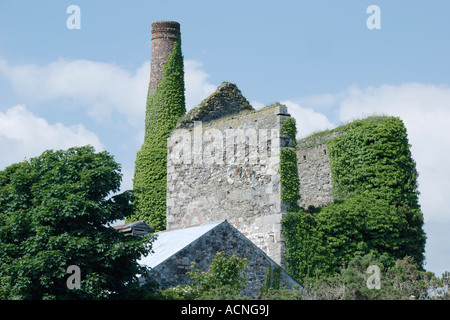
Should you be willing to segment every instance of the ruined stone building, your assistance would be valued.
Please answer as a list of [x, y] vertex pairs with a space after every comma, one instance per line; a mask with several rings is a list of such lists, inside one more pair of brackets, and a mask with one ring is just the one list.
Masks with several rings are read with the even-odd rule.
[[[206, 270], [217, 251], [224, 251], [246, 257], [250, 260], [248, 273], [250, 278], [248, 294], [252, 295], [258, 286], [263, 285], [268, 265], [285, 267], [284, 254], [285, 247], [282, 232], [281, 219], [287, 212], [287, 204], [281, 200], [280, 163], [280, 150], [284, 147], [293, 145], [292, 138], [282, 132], [282, 123], [291, 117], [286, 106], [278, 104], [255, 110], [233, 83], [223, 83], [216, 91], [179, 121], [167, 142], [167, 223], [166, 230], [158, 233], [158, 238], [154, 244], [154, 254], [140, 261], [153, 268], [155, 277], [164, 288], [187, 282], [185, 274], [192, 260]], [[332, 201], [331, 188], [331, 175], [325, 142], [328, 137], [324, 136], [313, 141], [300, 141], [301, 148], [297, 148], [297, 154], [301, 199], [299, 203], [303, 207], [324, 205]], [[149, 95], [154, 91], [162, 76], [161, 70], [179, 32], [179, 24], [175, 22], [159, 21], [152, 24], [152, 50]], [[283, 269], [282, 281], [288, 288], [297, 284]]]

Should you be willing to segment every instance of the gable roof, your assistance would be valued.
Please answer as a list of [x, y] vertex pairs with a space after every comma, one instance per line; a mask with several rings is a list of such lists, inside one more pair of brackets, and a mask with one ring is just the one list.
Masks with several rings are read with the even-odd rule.
[[190, 262], [195, 262], [197, 267], [203, 271], [207, 271], [218, 251], [223, 251], [228, 255], [236, 254], [238, 256], [247, 258], [248, 262], [245, 275], [248, 281], [243, 292], [246, 296], [258, 297], [260, 288], [264, 285], [267, 275], [268, 265], [272, 266], [272, 269], [279, 268], [280, 283], [289, 289], [302, 286], [294, 279], [263, 251], [225, 220], [202, 224], [196, 226], [169, 230], [156, 233], [157, 239], [152, 243], [153, 252], [137, 262], [151, 268], [151, 277], [159, 283], [161, 290], [189, 283], [189, 278], [186, 273], [190, 270]]
[[219, 86], [215, 92], [201, 102], [200, 105], [192, 109], [183, 117], [178, 122], [176, 126], [178, 128], [192, 128], [194, 125], [194, 121], [208, 122], [212, 120], [239, 113], [244, 110], [254, 110], [254, 109], [235, 84], [227, 82], [224, 82]]
[[193, 242], [221, 224], [223, 223], [227, 223], [225, 219], [220, 221], [209, 223], [205, 223], [197, 226], [177, 229], [162, 231], [154, 234], [158, 236], [152, 245], [153, 254], [152, 253], [138, 261], [140, 263], [153, 268], [160, 264], [173, 255]]

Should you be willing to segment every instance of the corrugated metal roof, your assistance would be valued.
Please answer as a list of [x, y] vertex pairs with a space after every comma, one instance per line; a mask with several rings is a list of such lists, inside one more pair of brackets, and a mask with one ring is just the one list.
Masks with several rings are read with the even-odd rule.
[[148, 266], [154, 268], [177, 252], [219, 225], [227, 221], [222, 219], [221, 221], [209, 223], [205, 223], [194, 227], [183, 228], [164, 231], [156, 233], [157, 238], [153, 243], [152, 248], [154, 252], [143, 258], [138, 261], [139, 264]]

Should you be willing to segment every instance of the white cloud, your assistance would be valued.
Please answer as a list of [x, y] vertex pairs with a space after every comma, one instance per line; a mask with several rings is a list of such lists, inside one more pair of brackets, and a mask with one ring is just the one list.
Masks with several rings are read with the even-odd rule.
[[356, 118], [360, 118], [374, 114], [383, 114], [401, 117], [406, 127], [413, 157], [419, 172], [419, 180], [420, 201], [424, 214], [425, 220], [450, 221], [450, 198], [448, 194], [450, 187], [450, 168], [447, 163], [450, 158], [450, 88], [431, 84], [410, 83], [396, 86], [386, 85], [361, 89], [354, 87], [348, 89], [340, 103], [339, 117], [341, 121], [347, 121]]
[[194, 60], [184, 60], [185, 80], [185, 84], [186, 90], [185, 94], [186, 98], [186, 109], [189, 110], [198, 105], [203, 99], [207, 97], [211, 94], [216, 90], [217, 86], [210, 83], [206, 80], [210, 77], [202, 68], [201, 62]]
[[[134, 71], [130, 72], [114, 64], [84, 60], [73, 60], [61, 59], [42, 66], [30, 64], [26, 65], [10, 65], [7, 61], [0, 59], [0, 72], [11, 84], [20, 101], [33, 106], [35, 111], [44, 101], [47, 109], [50, 101], [60, 109], [61, 105], [56, 99], [68, 99], [78, 108], [97, 121], [117, 117], [125, 118], [130, 128], [129, 133], [130, 141], [140, 147], [144, 136], [145, 107], [150, 73], [150, 61], [146, 61]], [[75, 145], [93, 144], [97, 149], [104, 149], [96, 134], [86, 130], [82, 125], [67, 127], [60, 123], [50, 124], [45, 119], [35, 116], [22, 106], [16, 106], [0, 114], [0, 148], [3, 152], [0, 158], [0, 169], [6, 166], [24, 159], [37, 156], [47, 149], [66, 149]], [[204, 70], [201, 63], [195, 60], [184, 60], [185, 68], [186, 104], [188, 109], [197, 105], [218, 87], [208, 81], [209, 75]], [[128, 189], [132, 183], [132, 164], [129, 172], [124, 172], [123, 185]]]
[[133, 125], [140, 124], [145, 104], [149, 74], [149, 62], [144, 63], [132, 74], [113, 64], [104, 63], [85, 60], [73, 60], [60, 59], [45, 66], [26, 65], [10, 66], [4, 61], [0, 61], [0, 70], [10, 81], [14, 89], [21, 97], [33, 103], [61, 98], [70, 98], [82, 105], [87, 105], [89, 115], [99, 120], [109, 117], [114, 110], [126, 116], [128, 122]]
[[[70, 98], [81, 106], [87, 107], [87, 113], [92, 117], [100, 121], [110, 117], [114, 111], [124, 116], [133, 127], [142, 126], [149, 80], [150, 68], [150, 62], [146, 61], [134, 72], [129, 72], [114, 64], [84, 60], [73, 60], [60, 59], [45, 66], [27, 65], [10, 66], [5, 60], [0, 60], [0, 70], [11, 83], [16, 93], [22, 98], [32, 103], [54, 100], [60, 98]], [[215, 90], [216, 86], [207, 81], [209, 75], [203, 70], [200, 62], [193, 60], [185, 60], [185, 67], [186, 105], [188, 109], [194, 107]]]
[[[296, 120], [297, 134], [297, 139], [303, 138], [313, 133], [336, 127], [336, 125], [329, 121], [327, 117], [323, 114], [315, 111], [311, 108], [306, 108], [302, 106], [302, 104], [288, 100], [280, 101], [281, 104], [286, 105], [288, 109], [288, 113]], [[249, 102], [255, 110], [261, 109], [266, 106], [259, 101], [253, 100]]]
[[9, 109], [5, 112], [0, 112], [0, 150], [2, 150], [2, 155], [0, 158], [0, 170], [13, 163], [19, 162], [34, 157], [38, 156], [44, 151], [50, 149], [66, 149], [76, 146], [92, 145], [98, 151], [102, 151], [103, 147], [97, 135], [85, 129], [82, 124], [66, 127], [60, 123], [50, 124], [44, 119], [37, 116], [28, 111], [24, 106], [18, 105]]
[[252, 107], [256, 110], [258, 110], [264, 108], [265, 106], [264, 104], [258, 101], [254, 100], [253, 100], [249, 102]]
[[322, 111], [324, 112], [331, 109], [331, 108], [335, 107], [336, 103], [339, 101], [340, 95], [328, 94], [321, 94], [317, 95], [312, 95], [303, 97], [297, 101], [302, 105], [307, 106], [317, 111]]
[[310, 108], [304, 108], [299, 104], [288, 100], [286, 101], [280, 101], [288, 107], [288, 111], [296, 120], [297, 132], [297, 138], [302, 138], [307, 136], [315, 132], [322, 131], [327, 129], [331, 129], [335, 127], [335, 125], [329, 121], [327, 117], [324, 114], [316, 112]]

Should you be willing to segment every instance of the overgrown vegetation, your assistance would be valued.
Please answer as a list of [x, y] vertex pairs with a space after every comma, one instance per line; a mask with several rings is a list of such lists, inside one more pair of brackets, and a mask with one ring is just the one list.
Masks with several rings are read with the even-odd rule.
[[185, 113], [184, 76], [183, 58], [181, 50], [181, 40], [177, 40], [163, 68], [163, 76], [154, 94], [148, 97], [146, 107], [145, 132], [144, 142], [140, 151], [137, 152], [133, 185], [136, 196], [136, 211], [132, 216], [128, 217], [127, 221], [143, 220], [156, 231], [164, 230], [166, 226], [166, 198], [167, 158], [167, 140], [179, 117]]
[[291, 139], [292, 147], [295, 148], [297, 144], [296, 136], [297, 134], [296, 122], [295, 118], [289, 118], [285, 120], [283, 120], [281, 121], [282, 129], [282, 134], [285, 134]]
[[[386, 255], [367, 254], [367, 255], [354, 257], [345, 267], [341, 268], [339, 272], [331, 276], [318, 276], [314, 279], [307, 279], [304, 284], [305, 286], [305, 299], [320, 300], [419, 300], [450, 299], [449, 282], [449, 272], [444, 273], [441, 277], [436, 277], [433, 273], [422, 271], [420, 267], [415, 263], [411, 257], [407, 256], [402, 259], [398, 260], [392, 265]], [[370, 266], [378, 266], [380, 270], [380, 284], [378, 288], [369, 287], [367, 283], [374, 274], [368, 271]]]
[[396, 260], [410, 255], [421, 268], [424, 260], [425, 235], [423, 229], [423, 219], [418, 202], [417, 173], [410, 151], [405, 127], [400, 119], [392, 117], [372, 117], [364, 120], [355, 121], [341, 128], [346, 133], [328, 140], [327, 144], [333, 180], [333, 194], [336, 202], [322, 208], [310, 208], [306, 210], [292, 207], [289, 214], [282, 221], [286, 244], [286, 258], [289, 272], [301, 282], [308, 278], [314, 278], [318, 273], [324, 276], [332, 276], [338, 272], [341, 266], [347, 264], [356, 255], [363, 255], [373, 253], [386, 255], [387, 267], [393, 266]]
[[[228, 82], [222, 82], [222, 84], [209, 96], [202, 101], [200, 103], [197, 107], [193, 108], [178, 119], [178, 125], [184, 126], [188, 123], [202, 119], [205, 119], [209, 122], [219, 119], [223, 121], [228, 118], [235, 117], [238, 113], [230, 113], [226, 116], [223, 115], [223, 110], [228, 112], [232, 109], [239, 110], [239, 114], [242, 115], [254, 111], [254, 109], [243, 95], [236, 85], [236, 84]], [[236, 108], [238, 105], [239, 109]]]
[[290, 119], [282, 121], [282, 133], [287, 135], [291, 140], [293, 147], [285, 147], [280, 150], [280, 169], [281, 195], [281, 200], [288, 204], [292, 211], [297, 207], [297, 202], [299, 199], [299, 179], [297, 165], [297, 157], [295, 148], [296, 144], [296, 134], [297, 132], [295, 118], [290, 118]]
[[288, 147], [284, 147], [286, 148], [281, 149], [280, 156], [280, 181], [282, 186], [281, 193], [281, 200], [287, 203], [293, 208], [297, 208], [297, 201], [299, 198], [299, 178], [297, 168], [297, 158], [295, 149]]
[[280, 289], [280, 283], [281, 267], [277, 266], [273, 271], [271, 265], [268, 265], [265, 280], [264, 286], [260, 288], [260, 295], [262, 296], [266, 296], [275, 291]]
[[[425, 300], [450, 299], [450, 273], [446, 272], [440, 277], [436, 277], [433, 273], [422, 271], [412, 258], [408, 256], [398, 260], [391, 266], [388, 255], [378, 255], [371, 253], [362, 256], [357, 255], [332, 275], [317, 274], [312, 278], [305, 279], [302, 288], [287, 289], [280, 284], [280, 268], [267, 267], [266, 279], [260, 290], [259, 300], [412, 300]], [[246, 281], [245, 276], [246, 260], [233, 255], [229, 256], [222, 252], [218, 252], [212, 263], [209, 272], [199, 271], [194, 263], [191, 270], [186, 275], [191, 278], [189, 284], [163, 290], [158, 292], [153, 298], [171, 300], [248, 300], [253, 298], [244, 295], [241, 290], [245, 287]], [[374, 273], [368, 272], [370, 266], [378, 266], [380, 271], [380, 285], [377, 289], [367, 285]]]
[[379, 198], [386, 199], [390, 204], [398, 206], [406, 205], [413, 209], [419, 208], [418, 201], [418, 191], [416, 166], [411, 154], [405, 127], [400, 119], [395, 117], [373, 117], [369, 119], [356, 121], [347, 125], [345, 129], [348, 133], [329, 140], [327, 143], [333, 180], [333, 193], [335, 200], [344, 199], [360, 192], [369, 191]]
[[184, 299], [197, 299], [201, 300], [218, 299], [222, 300], [237, 299], [250, 299], [240, 293], [245, 287], [247, 280], [245, 277], [245, 270], [247, 267], [247, 259], [238, 257], [234, 255], [229, 256], [223, 251], [217, 253], [211, 264], [208, 272], [201, 271], [193, 261], [191, 264], [191, 270], [186, 274], [190, 279], [189, 285], [180, 285], [176, 287], [160, 291], [156, 298], [173, 300]]

